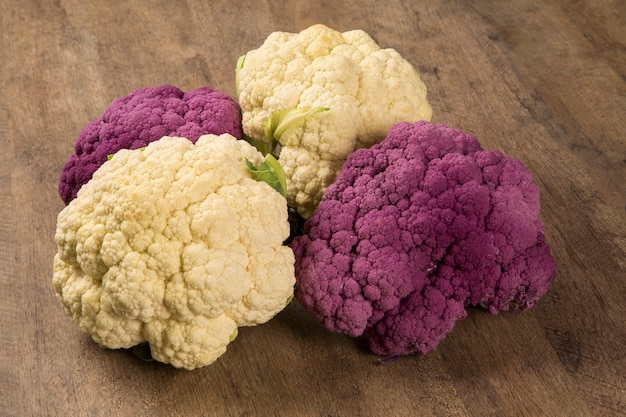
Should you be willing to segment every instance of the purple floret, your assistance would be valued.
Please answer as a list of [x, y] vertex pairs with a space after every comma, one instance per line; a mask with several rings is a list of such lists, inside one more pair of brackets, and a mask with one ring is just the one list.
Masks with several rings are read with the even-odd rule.
[[171, 84], [137, 89], [127, 96], [114, 100], [101, 117], [87, 124], [80, 133], [75, 145], [75, 152], [64, 165], [59, 185], [59, 193], [66, 205], [75, 198], [79, 189], [90, 180], [94, 172], [107, 160], [107, 156], [113, 154], [122, 149], [135, 149], [144, 147], [148, 144], [165, 136], [177, 136], [184, 137], [194, 142], [204, 134], [218, 134], [228, 133], [240, 140], [243, 136], [241, 124], [241, 111], [237, 102], [227, 95], [207, 87], [199, 88], [186, 93]]
[[446, 126], [422, 122], [400, 123], [392, 128], [385, 140], [369, 149], [360, 149], [349, 156], [334, 184], [327, 189], [318, 208], [305, 224], [303, 235], [293, 239], [291, 246], [296, 256], [296, 298], [330, 330], [354, 336], [364, 336], [374, 354], [391, 356], [430, 352], [451, 331], [456, 321], [466, 317], [466, 307], [480, 305], [491, 312], [524, 310], [533, 306], [548, 290], [555, 276], [555, 265], [544, 237], [543, 225], [539, 218], [539, 191], [530, 173], [520, 162], [497, 151], [484, 151], [474, 137]]

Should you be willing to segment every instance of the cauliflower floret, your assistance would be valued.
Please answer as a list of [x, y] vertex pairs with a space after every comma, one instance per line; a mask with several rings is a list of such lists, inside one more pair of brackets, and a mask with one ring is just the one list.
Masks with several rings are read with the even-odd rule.
[[266, 322], [284, 308], [293, 295], [294, 277], [294, 258], [291, 249], [283, 244], [290, 232], [285, 198], [268, 184], [254, 179], [245, 160], [257, 165], [264, 157], [246, 142], [225, 134], [201, 136], [195, 144], [184, 137], [166, 137], [151, 143], [143, 150], [121, 150], [101, 166], [73, 200], [59, 213], [55, 238], [58, 248], [54, 261], [53, 286], [66, 311], [95, 342], [109, 348], [129, 348], [148, 341], [153, 358], [162, 362], [189, 369], [208, 365], [218, 358], [236, 335], [238, 326], [251, 326]]
[[341, 33], [318, 23], [298, 33], [273, 32], [258, 49], [250, 51], [238, 61], [237, 84], [239, 102], [243, 112], [243, 132], [266, 151], [278, 153], [287, 179], [287, 200], [304, 218], [308, 218], [318, 204], [323, 192], [332, 182], [348, 154], [358, 148], [369, 147], [383, 139], [392, 125], [400, 121], [430, 120], [432, 110], [426, 99], [426, 88], [415, 68], [393, 49], [381, 49], [369, 35], [360, 29]]
[[296, 298], [330, 330], [366, 338], [372, 351], [383, 356], [430, 352], [451, 331], [456, 321], [466, 316], [466, 306], [481, 305], [492, 313], [529, 309], [547, 292], [555, 276], [555, 267], [539, 216], [540, 209], [539, 192], [530, 173], [520, 162], [497, 151], [484, 151], [474, 137], [451, 128], [422, 121], [414, 123], [399, 123], [391, 129], [385, 140], [369, 149], [358, 150], [349, 156], [335, 182], [329, 187], [314, 214], [305, 224], [303, 235], [295, 237], [291, 244], [296, 256]]
[[166, 135], [184, 137], [194, 142], [202, 135], [228, 133], [238, 138], [243, 136], [241, 125], [241, 111], [238, 104], [228, 95], [207, 87], [202, 87], [185, 93], [173, 85], [161, 85], [154, 87], [145, 87], [134, 90], [129, 95], [114, 100], [100, 117], [87, 124], [81, 131], [74, 145], [75, 153], [67, 160], [62, 171], [58, 189], [60, 196], [66, 204], [76, 197], [78, 190], [91, 179], [94, 172], [106, 161], [108, 156], [122, 149], [138, 149]]

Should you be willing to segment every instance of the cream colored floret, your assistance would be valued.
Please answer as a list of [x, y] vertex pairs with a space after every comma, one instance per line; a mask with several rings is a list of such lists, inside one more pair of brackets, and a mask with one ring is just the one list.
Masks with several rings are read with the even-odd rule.
[[402, 121], [431, 120], [432, 110], [426, 99], [426, 88], [416, 69], [394, 49], [381, 49], [365, 31], [357, 30], [341, 33], [318, 23], [298, 33], [273, 32], [259, 48], [248, 52], [237, 74], [239, 101], [243, 111], [243, 126], [245, 134], [256, 141], [266, 141], [264, 126], [272, 112], [287, 108], [314, 108], [321, 107], [331, 109], [311, 115], [303, 125], [288, 131], [278, 139], [282, 148], [279, 159], [287, 179], [287, 199], [306, 219], [312, 213], [327, 186], [331, 184], [348, 154], [358, 148], [371, 146], [383, 139], [393, 124]]
[[77, 198], [59, 213], [55, 238], [58, 248], [54, 261], [53, 286], [67, 313], [100, 345], [110, 348], [129, 348], [145, 341], [149, 342], [153, 358], [177, 367], [192, 369], [210, 364], [225, 352], [227, 346], [236, 335], [238, 326], [251, 326], [266, 322], [283, 309], [293, 294], [294, 276], [294, 259], [292, 250], [282, 244], [290, 233], [285, 199], [268, 185], [253, 178], [245, 164], [245, 157], [256, 165], [263, 161], [263, 156], [253, 147], [228, 135], [208, 135], [199, 139], [195, 145], [186, 139], [166, 137], [149, 145], [143, 150], [121, 150], [98, 170], [91, 181], [82, 187]]

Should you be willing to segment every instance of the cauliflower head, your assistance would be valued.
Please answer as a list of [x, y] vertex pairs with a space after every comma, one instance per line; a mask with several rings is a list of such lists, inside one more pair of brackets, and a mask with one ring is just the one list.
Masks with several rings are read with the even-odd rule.
[[381, 49], [365, 31], [355, 30], [341, 33], [318, 23], [298, 33], [273, 32], [259, 48], [249, 52], [238, 61], [236, 78], [239, 103], [243, 111], [242, 121], [244, 133], [261, 149], [278, 154], [287, 180], [287, 200], [304, 218], [308, 218], [318, 204], [324, 191], [334, 180], [347, 155], [358, 148], [369, 147], [383, 139], [393, 124], [402, 121], [431, 120], [432, 110], [426, 99], [426, 88], [416, 69], [394, 49]]
[[241, 139], [243, 135], [241, 125], [241, 111], [237, 102], [227, 95], [208, 87], [202, 87], [185, 93], [173, 85], [160, 85], [155, 87], [145, 87], [134, 90], [129, 95], [114, 100], [100, 117], [90, 122], [81, 130], [74, 146], [74, 151], [63, 167], [58, 189], [59, 194], [66, 204], [76, 197], [78, 190], [91, 179], [94, 172], [107, 160], [107, 156], [113, 154], [121, 149], [134, 149], [144, 147], [149, 143], [165, 136], [173, 136], [184, 137], [194, 142], [204, 134], [220, 134], [227, 133]]
[[101, 166], [73, 200], [59, 213], [55, 238], [58, 248], [53, 267], [53, 287], [65, 310], [94, 341], [107, 348], [129, 348], [148, 341], [153, 359], [181, 368], [192, 369], [210, 364], [223, 354], [236, 335], [239, 326], [251, 326], [266, 322], [285, 307], [292, 297], [295, 280], [293, 252], [282, 243], [289, 235], [286, 200], [268, 184], [254, 179], [245, 161], [257, 164], [263, 161], [263, 156], [246, 142], [226, 134], [201, 136], [195, 144], [184, 137], [164, 137], [141, 150], [121, 150]]
[[532, 307], [548, 290], [555, 276], [555, 264], [545, 239], [543, 225], [539, 217], [540, 208], [539, 193], [530, 173], [520, 162], [497, 151], [484, 151], [474, 137], [443, 125], [418, 122], [396, 124], [385, 140], [369, 149], [360, 149], [349, 156], [334, 184], [329, 187], [313, 216], [306, 222], [304, 235], [296, 237], [291, 244], [296, 257], [296, 298], [330, 330], [354, 336], [364, 336], [374, 353], [391, 356], [430, 352], [451, 331], [456, 321], [466, 316], [466, 307], [478, 305], [488, 308], [490, 312], [523, 310]]

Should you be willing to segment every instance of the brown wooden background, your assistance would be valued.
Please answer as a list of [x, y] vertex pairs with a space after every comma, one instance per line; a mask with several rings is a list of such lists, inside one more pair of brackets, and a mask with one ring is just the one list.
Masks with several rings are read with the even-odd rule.
[[[626, 401], [626, 209], [626, 1], [596, 0], [265, 1], [168, 1], [0, 0], [0, 416], [469, 416], [625, 416]], [[81, 127], [102, 113], [111, 101], [139, 87], [170, 83], [186, 90], [208, 85], [234, 96], [234, 67], [238, 56], [256, 47], [274, 30], [298, 31], [314, 23], [324, 23], [338, 30], [365, 29], [383, 46], [395, 48], [421, 71], [435, 113], [432, 119], [475, 134], [486, 149], [496, 148], [523, 161], [532, 170], [542, 193], [542, 214], [559, 273], [551, 291], [531, 312], [493, 316], [475, 309], [435, 351], [427, 356], [413, 356], [382, 365], [355, 340], [326, 332], [294, 302], [267, 325], [244, 330], [216, 364], [191, 372], [139, 361], [128, 352], [101, 350], [64, 313], [51, 288], [51, 268], [56, 215], [63, 205], [56, 191], [59, 174]]]

